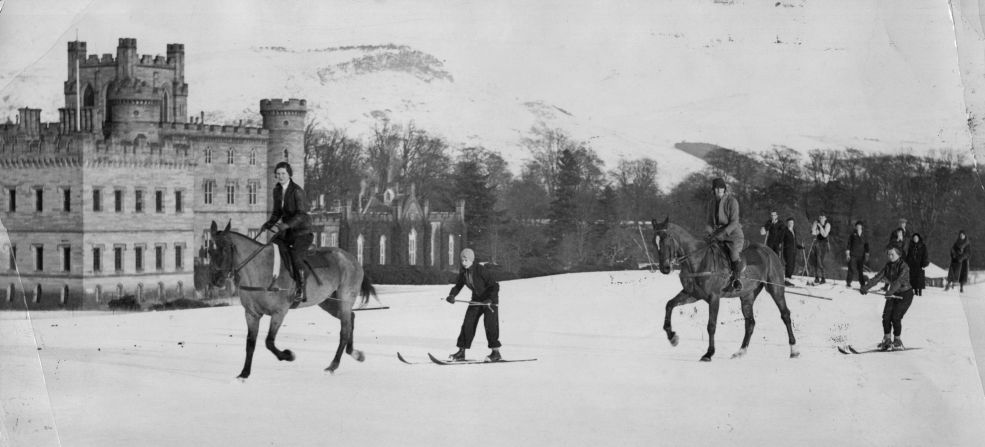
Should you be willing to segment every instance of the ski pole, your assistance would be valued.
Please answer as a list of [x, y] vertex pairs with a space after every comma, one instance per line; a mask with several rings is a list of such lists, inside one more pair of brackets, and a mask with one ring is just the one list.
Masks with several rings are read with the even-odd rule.
[[470, 306], [488, 306], [494, 312], [495, 312], [495, 308], [494, 308], [492, 303], [488, 303], [475, 301], [465, 300], [460, 300], [456, 299], [452, 301], [458, 303], [466, 303]]

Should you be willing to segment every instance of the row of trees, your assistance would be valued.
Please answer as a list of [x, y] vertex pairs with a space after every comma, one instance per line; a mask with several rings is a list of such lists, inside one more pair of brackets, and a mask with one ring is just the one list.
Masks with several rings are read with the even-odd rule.
[[[309, 124], [305, 138], [306, 190], [340, 202], [390, 186], [415, 187], [418, 197], [438, 208], [451, 209], [456, 199], [465, 199], [470, 243], [483, 256], [514, 272], [530, 273], [598, 268], [631, 267], [647, 260], [649, 232], [633, 223], [667, 216], [695, 232], [704, 231], [703, 208], [711, 196], [710, 179], [724, 176], [740, 201], [747, 240], [758, 240], [759, 228], [771, 209], [797, 220], [799, 236], [805, 237], [810, 221], [823, 209], [834, 225], [834, 248], [841, 248], [855, 220], [865, 220], [874, 249], [880, 249], [901, 216], [927, 239], [933, 262], [947, 265], [947, 252], [958, 229], [965, 229], [973, 241], [985, 234], [985, 192], [975, 170], [954, 152], [927, 155], [867, 155], [856, 150], [812, 150], [806, 158], [791, 148], [778, 146], [754, 155], [717, 147], [704, 156], [710, 167], [694, 174], [668, 192], [658, 188], [658, 161], [650, 158], [620, 161], [609, 170], [587, 142], [576, 140], [558, 129], [534, 128], [522, 143], [530, 158], [515, 174], [498, 152], [477, 146], [453, 150], [445, 140], [413, 125], [380, 122], [367, 139], [350, 138], [340, 129], [319, 129], [315, 123]], [[984, 265], [973, 256], [973, 265]]]

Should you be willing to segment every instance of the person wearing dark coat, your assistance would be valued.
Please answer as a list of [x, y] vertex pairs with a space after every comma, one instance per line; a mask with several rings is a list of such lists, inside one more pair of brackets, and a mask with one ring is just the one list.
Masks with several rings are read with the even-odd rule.
[[273, 191], [273, 201], [274, 208], [267, 222], [262, 225], [262, 230], [273, 229], [276, 233], [272, 240], [288, 254], [290, 265], [290, 272], [295, 282], [294, 307], [305, 301], [305, 280], [301, 262], [305, 253], [314, 241], [305, 193], [301, 187], [292, 181], [293, 172], [291, 166], [286, 162], [280, 162], [275, 167], [274, 171], [277, 183]]
[[900, 337], [902, 329], [901, 321], [908, 309], [912, 303], [914, 294], [909, 281], [909, 269], [906, 263], [902, 260], [900, 250], [895, 247], [887, 248], [888, 262], [882, 270], [878, 273], [864, 286], [860, 288], [861, 295], [865, 295], [873, 287], [883, 280], [887, 282], [887, 289], [885, 293], [886, 300], [882, 316], [882, 322], [884, 337], [877, 347], [882, 350], [901, 350], [905, 349]]
[[864, 235], [863, 230], [864, 221], [858, 220], [855, 225], [855, 231], [850, 235], [846, 252], [846, 259], [848, 263], [847, 280], [847, 287], [851, 287], [853, 279], [857, 277], [860, 287], [864, 287], [866, 280], [864, 273], [864, 266], [869, 257], [869, 252], [870, 248], [867, 239]]
[[456, 282], [446, 299], [450, 303], [455, 304], [455, 298], [463, 287], [468, 287], [472, 292], [471, 301], [465, 315], [457, 342], [458, 351], [448, 357], [454, 361], [465, 361], [465, 350], [470, 348], [476, 332], [479, 318], [483, 319], [488, 346], [492, 351], [485, 359], [489, 362], [494, 362], [502, 360], [500, 352], [499, 329], [498, 315], [497, 311], [499, 300], [499, 283], [494, 280], [486, 267], [475, 262], [475, 255], [473, 250], [467, 248], [461, 251], [461, 268]]
[[929, 258], [926, 245], [922, 240], [922, 236], [918, 233], [913, 233], [910, 239], [909, 249], [906, 253], [905, 261], [909, 268], [911, 285], [914, 291], [916, 296], [922, 296], [922, 291], [925, 287], [925, 273], [924, 269], [929, 265]]
[[953, 283], [958, 283], [960, 288], [959, 292], [963, 292], [963, 285], [967, 283], [968, 277], [970, 249], [970, 242], [964, 230], [961, 230], [951, 249], [951, 261], [945, 291], [951, 288]]
[[792, 278], [796, 265], [796, 257], [798, 249], [803, 249], [803, 246], [797, 243], [794, 231], [795, 223], [794, 219], [791, 217], [786, 220], [786, 227], [782, 230], [781, 248], [785, 269], [785, 285], [790, 286], [794, 285], [788, 280]]
[[901, 256], [905, 257], [907, 241], [906, 242], [905, 230], [902, 228], [896, 228], [890, 235], [889, 241], [886, 247], [887, 249], [895, 247], [899, 249]]
[[781, 247], [786, 229], [785, 224], [779, 220], [777, 211], [770, 211], [770, 218], [761, 228], [761, 234], [765, 236], [765, 244], [771, 249], [778, 254], [781, 254]]

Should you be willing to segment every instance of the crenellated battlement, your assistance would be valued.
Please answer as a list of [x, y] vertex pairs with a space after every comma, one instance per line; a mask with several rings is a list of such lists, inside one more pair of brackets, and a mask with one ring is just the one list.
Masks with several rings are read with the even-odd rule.
[[270, 132], [264, 128], [257, 127], [230, 125], [217, 125], [184, 123], [166, 123], [162, 125], [162, 135], [172, 134], [170, 133], [186, 135], [193, 137], [227, 137], [231, 138], [244, 137], [256, 138], [258, 137], [267, 138]]
[[260, 105], [261, 114], [265, 111], [275, 111], [279, 110], [284, 111], [306, 112], [306, 100], [302, 99], [292, 98], [285, 100], [278, 98], [266, 99], [261, 100]]

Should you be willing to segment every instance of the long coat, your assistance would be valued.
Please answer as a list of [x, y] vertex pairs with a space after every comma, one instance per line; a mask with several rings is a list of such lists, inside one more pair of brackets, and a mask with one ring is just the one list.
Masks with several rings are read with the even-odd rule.
[[288, 229], [285, 233], [285, 240], [292, 241], [298, 236], [311, 234], [310, 219], [308, 212], [308, 204], [303, 189], [291, 180], [285, 192], [281, 184], [277, 183], [273, 192], [274, 209], [267, 222], [268, 227], [272, 226], [281, 220]]
[[970, 249], [970, 240], [966, 238], [962, 241], [957, 239], [951, 249], [951, 263], [948, 276], [948, 282], [957, 282], [962, 284], [967, 283], [968, 276]]
[[926, 288], [925, 281], [925, 274], [924, 270], [929, 264], [929, 259], [926, 245], [922, 241], [910, 244], [909, 250], [906, 254], [905, 260], [909, 268], [911, 285], [915, 289], [921, 290]]

